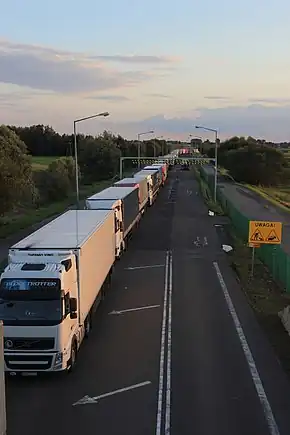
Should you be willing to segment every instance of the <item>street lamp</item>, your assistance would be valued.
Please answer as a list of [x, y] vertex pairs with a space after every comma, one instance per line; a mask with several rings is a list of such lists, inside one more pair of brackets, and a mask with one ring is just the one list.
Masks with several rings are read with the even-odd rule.
[[202, 129], [206, 131], [213, 132], [215, 133], [215, 170], [214, 187], [214, 200], [216, 203], [217, 197], [217, 157], [218, 139], [218, 130], [202, 126], [195, 126], [195, 128], [200, 129]]
[[79, 181], [78, 160], [78, 156], [77, 141], [76, 124], [80, 122], [102, 116], [105, 117], [109, 116], [109, 112], [101, 112], [101, 113], [81, 118], [77, 119], [73, 121], [74, 135], [74, 144], [75, 164], [75, 168], [76, 188], [77, 208], [78, 210], [79, 206]]
[[141, 149], [141, 145], [140, 138], [142, 135], [151, 134], [155, 132], [152, 130], [150, 131], [140, 133], [139, 132], [137, 136], [138, 146], [138, 166], [140, 169], [140, 165]]

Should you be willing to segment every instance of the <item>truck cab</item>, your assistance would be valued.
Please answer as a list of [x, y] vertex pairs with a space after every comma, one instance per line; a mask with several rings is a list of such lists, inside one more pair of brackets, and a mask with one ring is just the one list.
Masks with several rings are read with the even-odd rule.
[[116, 259], [120, 257], [122, 252], [125, 248], [124, 243], [124, 235], [123, 214], [122, 203], [121, 199], [102, 199], [98, 200], [94, 199], [95, 195], [86, 200], [85, 209], [90, 210], [113, 210], [115, 215], [115, 239], [116, 253], [115, 251]]
[[76, 256], [73, 251], [61, 252], [15, 250], [11, 249], [9, 253], [9, 262], [0, 279], [0, 317], [4, 323], [4, 350], [5, 370], [9, 372], [28, 372], [49, 371], [53, 372], [62, 371], [70, 368], [74, 352], [81, 340], [78, 328], [78, 290], [76, 278]]
[[152, 206], [154, 201], [155, 193], [155, 188], [153, 184], [153, 179], [152, 177], [153, 171], [149, 173], [149, 171], [146, 171], [142, 170], [134, 174], [134, 178], [138, 179], [142, 179], [146, 178], [147, 182], [148, 196], [148, 200], [149, 206]]

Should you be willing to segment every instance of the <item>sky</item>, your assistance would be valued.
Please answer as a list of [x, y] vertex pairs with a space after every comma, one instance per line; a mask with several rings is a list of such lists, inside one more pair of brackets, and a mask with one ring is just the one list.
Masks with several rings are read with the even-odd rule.
[[154, 134], [148, 136], [187, 140], [190, 134], [212, 139], [212, 132], [194, 129], [196, 124], [216, 129], [222, 139], [235, 135], [249, 135], [275, 141], [290, 141], [290, 59], [289, 52], [290, 30], [290, 1], [246, 0], [239, 2], [228, 0], [165, 0], [108, 0], [104, 2], [93, 0], [53, 0], [40, 6], [39, 0], [10, 0], [1, 4], [0, 54], [0, 123], [19, 125], [43, 124], [50, 125], [58, 132], [72, 132], [73, 120], [103, 112], [110, 112], [110, 117], [101, 117], [78, 123], [78, 131], [91, 134], [99, 134], [105, 129], [133, 139], [138, 133], [154, 130]]

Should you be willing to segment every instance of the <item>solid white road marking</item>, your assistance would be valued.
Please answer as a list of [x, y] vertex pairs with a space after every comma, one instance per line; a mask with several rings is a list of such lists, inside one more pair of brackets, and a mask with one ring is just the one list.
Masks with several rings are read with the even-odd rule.
[[74, 403], [73, 402], [73, 406], [87, 404], [92, 404], [92, 403], [96, 404], [98, 400], [111, 396], [128, 391], [142, 387], [151, 384], [151, 381], [147, 381], [127, 387], [123, 388], [94, 397], [91, 397], [87, 395], [78, 401]]
[[141, 269], [154, 268], [163, 267], [166, 265], [162, 264], [159, 264], [155, 265], [150, 265], [142, 266], [130, 267], [124, 269], [126, 270], [136, 270]]
[[168, 287], [168, 281], [169, 259], [169, 252], [167, 252], [166, 255], [165, 272], [164, 291], [163, 314], [161, 334], [160, 358], [159, 377], [158, 401], [157, 406], [156, 435], [160, 435], [161, 433], [162, 413], [163, 393], [164, 371], [165, 349], [166, 324], [167, 316]]
[[[167, 251], [166, 256], [165, 280], [164, 285], [164, 299], [163, 314], [161, 336], [160, 363], [159, 376], [158, 404], [157, 408], [156, 435], [160, 435], [164, 432], [166, 435], [170, 435], [171, 407], [171, 361], [172, 329], [172, 253]], [[162, 417], [164, 390], [165, 388], [165, 396], [164, 413], [165, 421], [163, 426]], [[165, 371], [166, 373], [166, 380], [164, 386]], [[161, 429], [164, 425], [164, 431]], [[167, 340], [165, 339], [167, 334]], [[165, 359], [166, 361], [166, 367], [165, 364]]]
[[172, 339], [172, 252], [169, 259], [169, 269], [168, 292], [168, 327], [167, 350], [167, 374], [166, 397], [165, 420], [165, 434], [170, 434], [171, 409], [171, 355], [172, 347], [171, 349]]
[[255, 387], [266, 419], [270, 434], [273, 435], [280, 435], [278, 427], [269, 402], [254, 360], [252, 353], [248, 344], [242, 327], [235, 309], [228, 290], [220, 270], [218, 263], [214, 262], [213, 264], [228, 307], [229, 311], [231, 315], [239, 338], [241, 343], [242, 348], [247, 361], [253, 382]]
[[117, 315], [129, 312], [138, 311], [142, 310], [156, 308], [161, 306], [159, 305], [152, 305], [150, 306], [146, 306], [140, 307], [129, 309], [122, 310], [118, 311], [114, 310], [111, 312], [107, 314], [109, 315]]

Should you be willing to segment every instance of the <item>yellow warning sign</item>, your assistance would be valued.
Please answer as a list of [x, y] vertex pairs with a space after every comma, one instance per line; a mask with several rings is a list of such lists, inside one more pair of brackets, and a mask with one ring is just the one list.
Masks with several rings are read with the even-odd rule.
[[250, 221], [249, 226], [248, 243], [252, 243], [254, 242], [262, 244], [281, 244], [282, 238], [282, 222], [256, 221]]

